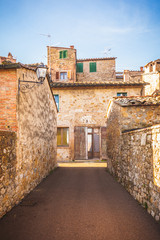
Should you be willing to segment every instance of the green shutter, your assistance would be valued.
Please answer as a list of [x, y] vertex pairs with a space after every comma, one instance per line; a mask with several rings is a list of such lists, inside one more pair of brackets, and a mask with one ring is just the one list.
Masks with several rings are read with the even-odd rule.
[[59, 53], [59, 57], [60, 59], [63, 58], [63, 51], [60, 51]]
[[96, 72], [97, 71], [96, 66], [96, 62], [91, 62], [90, 65], [90, 72]]
[[77, 73], [83, 73], [83, 63], [77, 63], [77, 68], [76, 69]]
[[63, 58], [67, 58], [67, 50], [64, 50], [63, 53]]

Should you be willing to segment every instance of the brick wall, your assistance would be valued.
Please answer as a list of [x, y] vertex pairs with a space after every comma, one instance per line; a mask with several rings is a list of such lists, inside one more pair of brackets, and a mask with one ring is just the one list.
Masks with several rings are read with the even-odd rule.
[[16, 69], [11, 70], [7, 69], [0, 69], [0, 130], [4, 131], [17, 131], [17, 126], [16, 107], [17, 107], [16, 102], [16, 98], [17, 90], [18, 86], [16, 73]]

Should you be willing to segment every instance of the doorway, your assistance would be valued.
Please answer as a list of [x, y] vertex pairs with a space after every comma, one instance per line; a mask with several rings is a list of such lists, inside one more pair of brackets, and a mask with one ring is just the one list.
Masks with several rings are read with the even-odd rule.
[[100, 140], [101, 132], [101, 128], [99, 127], [83, 127], [75, 126], [74, 129], [74, 159], [77, 160], [84, 160], [97, 158], [98, 160], [100, 157], [100, 146], [101, 138]]
[[87, 132], [88, 152], [88, 159], [99, 158], [100, 156], [100, 132], [99, 128], [87, 128], [88, 134]]

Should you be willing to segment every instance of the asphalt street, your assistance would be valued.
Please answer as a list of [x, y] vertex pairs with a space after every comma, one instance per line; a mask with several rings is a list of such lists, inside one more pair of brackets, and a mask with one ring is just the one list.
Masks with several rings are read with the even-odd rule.
[[160, 224], [155, 221], [138, 202], [134, 200], [132, 196], [107, 172], [105, 168], [65, 168], [61, 167], [56, 169], [33, 190], [19, 205], [14, 208], [0, 220], [0, 240], [86, 240], [160, 240]]

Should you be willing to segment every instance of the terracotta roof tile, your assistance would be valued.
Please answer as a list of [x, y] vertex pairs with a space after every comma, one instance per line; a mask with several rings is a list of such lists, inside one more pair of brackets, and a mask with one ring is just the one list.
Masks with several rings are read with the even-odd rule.
[[33, 65], [35, 64], [23, 64], [19, 62], [20, 63], [16, 63], [2, 64], [0, 65], [0, 69], [10, 69], [25, 68], [26, 69], [35, 71], [36, 70], [38, 65], [37, 64]]
[[122, 81], [106, 81], [102, 82], [102, 81], [97, 82], [93, 81], [91, 82], [87, 81], [85, 82], [73, 82], [75, 83], [71, 82], [51, 82], [51, 87], [56, 88], [74, 87], [95, 87], [102, 86], [100, 87], [104, 86], [102, 87], [111, 86], [140, 86], [149, 84], [145, 82], [135, 81], [126, 82]]
[[114, 98], [114, 102], [123, 107], [128, 106], [141, 106], [156, 105], [160, 105], [160, 95], [156, 96], [148, 96], [140, 97], [142, 96], [126, 97], [118, 97]]
[[91, 58], [81, 59], [77, 59], [77, 62], [88, 61], [94, 61], [107, 60], [113, 60], [117, 58], [115, 57], [109, 57], [107, 58]]

